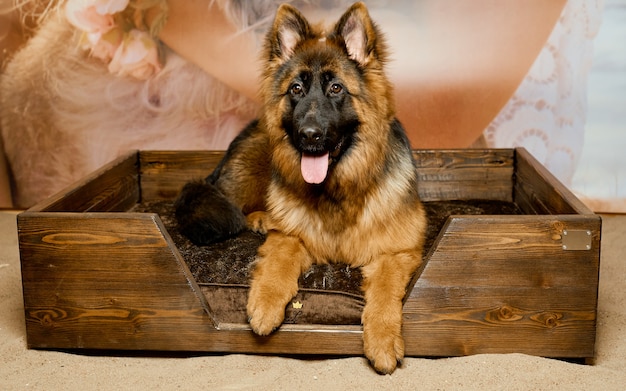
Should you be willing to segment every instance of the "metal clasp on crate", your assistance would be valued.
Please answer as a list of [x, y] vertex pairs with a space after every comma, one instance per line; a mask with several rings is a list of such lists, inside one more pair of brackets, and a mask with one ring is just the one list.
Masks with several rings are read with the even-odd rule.
[[590, 250], [591, 248], [592, 232], [589, 230], [563, 230], [562, 235], [562, 246], [563, 250], [569, 251], [580, 250]]

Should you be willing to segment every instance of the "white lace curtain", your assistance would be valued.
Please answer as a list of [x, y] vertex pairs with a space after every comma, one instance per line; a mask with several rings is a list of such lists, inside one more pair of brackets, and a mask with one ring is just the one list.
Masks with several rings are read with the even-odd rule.
[[537, 59], [513, 96], [484, 132], [488, 147], [525, 147], [547, 168], [565, 184], [570, 185], [582, 152], [586, 117], [587, 77], [591, 64], [593, 39], [597, 33], [601, 22], [602, 0], [568, 0], [559, 20]]

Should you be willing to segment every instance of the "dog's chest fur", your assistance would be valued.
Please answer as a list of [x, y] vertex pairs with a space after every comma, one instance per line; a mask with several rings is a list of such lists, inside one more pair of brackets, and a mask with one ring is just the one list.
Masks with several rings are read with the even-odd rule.
[[[299, 237], [309, 251], [315, 262], [321, 263], [329, 261], [343, 262], [355, 266], [361, 266], [368, 263], [375, 254], [387, 253], [413, 246], [412, 240], [381, 240], [381, 235], [402, 238], [408, 236], [401, 233], [405, 229], [412, 229], [412, 219], [406, 217], [407, 211], [419, 203], [413, 188], [415, 172], [409, 156], [394, 171], [387, 175], [371, 178], [364, 182], [376, 183], [376, 186], [367, 187], [362, 185], [347, 189], [331, 184], [321, 188], [310, 187], [304, 197], [301, 192], [294, 193], [291, 189], [278, 182], [271, 182], [268, 191], [268, 210], [273, 224], [282, 232]], [[383, 243], [391, 243], [397, 248], [384, 247]], [[356, 247], [355, 243], [369, 243], [365, 246]], [[346, 194], [346, 192], [360, 191], [360, 194]], [[363, 237], [370, 237], [365, 242]]]

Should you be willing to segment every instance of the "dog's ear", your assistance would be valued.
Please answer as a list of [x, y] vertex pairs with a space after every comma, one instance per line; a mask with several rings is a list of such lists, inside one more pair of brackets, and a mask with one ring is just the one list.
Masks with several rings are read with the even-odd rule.
[[272, 27], [269, 32], [267, 38], [267, 42], [270, 60], [278, 60], [283, 62], [289, 59], [293, 53], [296, 46], [302, 41], [308, 38], [313, 38], [313, 33], [311, 27], [302, 14], [295, 8], [288, 4], [282, 4], [278, 9]]
[[362, 66], [366, 66], [374, 59], [380, 61], [384, 61], [385, 48], [380, 35], [376, 26], [370, 17], [366, 5], [361, 2], [357, 2], [350, 7], [342, 16], [335, 26], [334, 30], [334, 34], [343, 38], [346, 48], [351, 59], [357, 62]]

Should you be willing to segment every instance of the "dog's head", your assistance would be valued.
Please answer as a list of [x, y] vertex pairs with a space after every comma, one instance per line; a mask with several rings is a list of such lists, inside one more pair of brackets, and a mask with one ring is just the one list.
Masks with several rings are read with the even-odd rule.
[[[378, 100], [385, 100], [391, 90], [381, 70], [385, 57], [385, 46], [363, 3], [355, 3], [346, 11], [333, 28], [326, 32], [310, 24], [297, 9], [283, 4], [278, 10], [272, 27], [267, 36], [265, 53], [266, 59], [264, 98], [266, 105], [265, 110], [275, 130], [283, 133], [277, 136], [288, 140], [301, 160], [301, 175], [306, 182], [316, 184], [324, 182], [329, 170], [354, 144], [361, 124], [371, 118], [381, 116]], [[386, 102], [382, 110], [393, 111]], [[384, 112], [382, 116], [387, 119], [390, 113]]]

